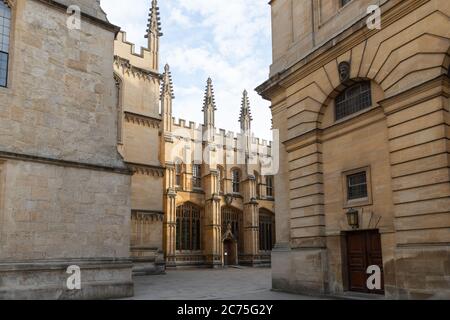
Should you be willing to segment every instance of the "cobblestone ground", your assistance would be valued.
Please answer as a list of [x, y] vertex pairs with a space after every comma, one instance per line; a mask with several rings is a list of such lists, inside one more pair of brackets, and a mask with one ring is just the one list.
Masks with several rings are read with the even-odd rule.
[[135, 300], [233, 300], [310, 300], [315, 298], [271, 291], [271, 269], [265, 269], [243, 268], [242, 269], [230, 268], [221, 270], [203, 269], [194, 269], [170, 271], [165, 275], [138, 277], [134, 278], [135, 286]]

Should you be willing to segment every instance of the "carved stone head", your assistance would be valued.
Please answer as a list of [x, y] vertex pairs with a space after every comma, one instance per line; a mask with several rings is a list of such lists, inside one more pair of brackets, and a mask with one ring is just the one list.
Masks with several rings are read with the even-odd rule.
[[349, 80], [350, 78], [350, 63], [346, 61], [342, 62], [341, 62], [338, 67], [340, 79], [341, 82], [345, 82]]

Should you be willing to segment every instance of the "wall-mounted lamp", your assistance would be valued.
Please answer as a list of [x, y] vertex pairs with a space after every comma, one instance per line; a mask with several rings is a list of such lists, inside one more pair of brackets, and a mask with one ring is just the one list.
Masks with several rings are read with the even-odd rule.
[[350, 208], [347, 213], [346, 213], [349, 226], [353, 229], [358, 229], [359, 227], [359, 211], [355, 209], [351, 208]]

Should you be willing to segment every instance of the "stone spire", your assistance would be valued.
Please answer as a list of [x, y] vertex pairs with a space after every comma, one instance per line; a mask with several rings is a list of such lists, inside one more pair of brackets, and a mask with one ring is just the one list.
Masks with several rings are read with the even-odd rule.
[[161, 108], [163, 120], [163, 132], [172, 132], [172, 100], [175, 99], [173, 87], [173, 83], [169, 65], [167, 63], [164, 68], [164, 72], [162, 76], [161, 92], [160, 96], [161, 104]]
[[152, 0], [152, 3], [149, 14], [147, 34], [145, 36], [148, 40], [148, 48], [151, 53], [152, 57], [152, 64], [150, 67], [154, 70], [159, 70], [159, 38], [164, 35], [161, 31], [161, 26], [159, 8], [157, 4], [157, 0]]
[[248, 132], [248, 134], [251, 130], [251, 122], [253, 119], [251, 114], [250, 103], [247, 90], [244, 90], [242, 100], [240, 119], [239, 121], [241, 125], [241, 131], [244, 132]]
[[215, 102], [214, 91], [211, 78], [208, 78], [205, 93], [203, 110], [204, 114], [204, 123], [205, 127], [213, 127], [214, 129], [215, 123], [215, 111], [217, 110]]

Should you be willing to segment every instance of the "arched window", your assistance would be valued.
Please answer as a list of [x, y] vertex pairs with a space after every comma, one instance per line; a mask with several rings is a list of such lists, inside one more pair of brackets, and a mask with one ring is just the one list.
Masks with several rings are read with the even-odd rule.
[[7, 87], [8, 69], [9, 57], [10, 39], [11, 17], [11, 10], [9, 6], [2, 0], [0, 3], [0, 87]]
[[259, 216], [259, 246], [261, 251], [271, 251], [275, 243], [275, 232], [274, 225], [275, 227], [274, 217], [272, 213], [266, 210], [262, 209], [261, 208]]
[[176, 235], [176, 249], [179, 251], [197, 251], [201, 249], [201, 214], [200, 208], [192, 204], [188, 203], [177, 208]]
[[193, 188], [199, 189], [202, 188], [202, 174], [201, 165], [194, 164], [193, 167]]
[[267, 197], [272, 198], [274, 197], [274, 180], [272, 176], [268, 176], [267, 178], [266, 176], [266, 191]]
[[335, 119], [339, 120], [358, 112], [367, 108], [371, 107], [372, 103], [371, 90], [371, 86], [370, 81], [365, 81], [356, 84], [348, 88], [337, 97], [335, 101]]
[[232, 189], [233, 193], [240, 193], [240, 189], [241, 175], [240, 171], [241, 170], [235, 169], [233, 170], [232, 171]]
[[244, 250], [243, 235], [243, 216], [241, 211], [232, 207], [222, 207], [222, 233], [226, 232], [229, 224], [231, 226], [231, 230], [234, 236], [238, 242], [238, 249], [241, 254]]
[[218, 183], [217, 189], [219, 193], [223, 193], [224, 191], [224, 181], [225, 177], [224, 170], [221, 166], [218, 166], [217, 169], [218, 174], [217, 181], [217, 185]]

